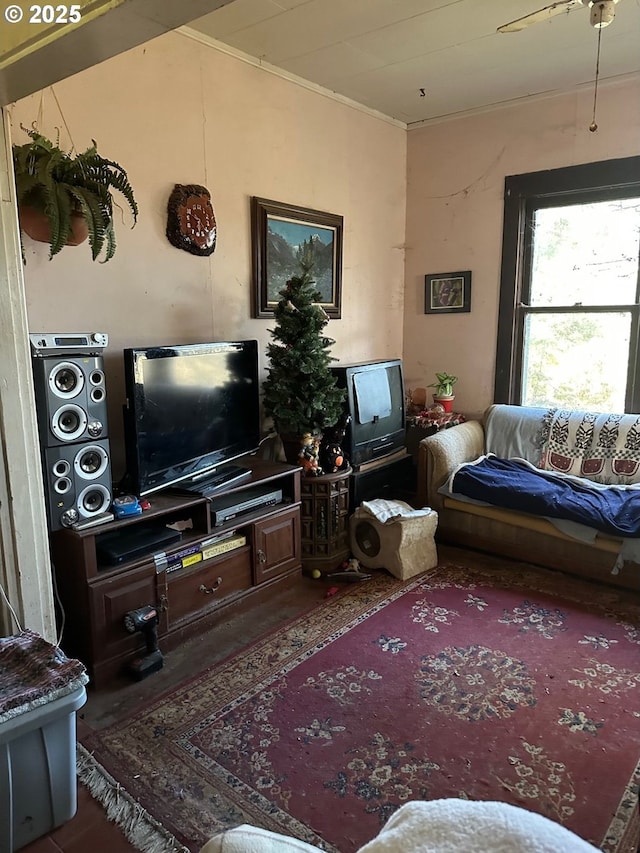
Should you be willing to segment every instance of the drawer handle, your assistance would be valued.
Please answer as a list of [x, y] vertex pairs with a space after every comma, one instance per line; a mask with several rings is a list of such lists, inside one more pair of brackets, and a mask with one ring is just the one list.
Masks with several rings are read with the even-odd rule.
[[199, 591], [200, 591], [206, 594], [210, 594], [216, 592], [221, 585], [223, 581], [222, 582], [222, 577], [218, 577], [215, 583], [212, 587], [208, 587], [203, 584], [199, 585]]
[[265, 553], [262, 549], [258, 549], [257, 553], [258, 561], [261, 563], [265, 563], [267, 559]]

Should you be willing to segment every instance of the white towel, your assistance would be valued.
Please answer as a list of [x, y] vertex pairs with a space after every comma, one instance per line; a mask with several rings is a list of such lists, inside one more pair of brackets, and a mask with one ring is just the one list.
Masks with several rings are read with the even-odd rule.
[[413, 509], [408, 503], [398, 500], [375, 499], [371, 501], [363, 501], [360, 507], [373, 515], [379, 521], [383, 523], [390, 522], [401, 517], [418, 517], [432, 514], [433, 510], [427, 507], [422, 509]]

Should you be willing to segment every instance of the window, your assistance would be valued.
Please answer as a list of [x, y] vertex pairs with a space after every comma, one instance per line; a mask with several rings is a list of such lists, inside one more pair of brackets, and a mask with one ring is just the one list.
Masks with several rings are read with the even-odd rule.
[[495, 401], [535, 406], [557, 406], [605, 411], [640, 411], [640, 168], [640, 156], [506, 178], [501, 288], [495, 390]]

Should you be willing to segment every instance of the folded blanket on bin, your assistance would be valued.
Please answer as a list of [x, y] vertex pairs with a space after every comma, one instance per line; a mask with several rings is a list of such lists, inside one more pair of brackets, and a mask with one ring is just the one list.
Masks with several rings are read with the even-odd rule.
[[67, 695], [87, 683], [88, 679], [84, 665], [78, 660], [69, 658], [59, 649], [33, 631], [24, 630], [19, 635], [0, 638], [0, 724], [34, 708]]

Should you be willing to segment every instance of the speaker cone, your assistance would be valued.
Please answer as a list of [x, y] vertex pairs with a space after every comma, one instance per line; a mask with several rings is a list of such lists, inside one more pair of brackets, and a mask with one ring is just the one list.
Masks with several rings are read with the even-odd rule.
[[78, 406], [70, 404], [58, 409], [54, 414], [52, 419], [51, 430], [58, 439], [65, 441], [73, 441], [82, 435], [85, 430], [87, 422], [87, 417], [85, 411]]
[[84, 479], [94, 479], [102, 475], [106, 469], [109, 461], [107, 452], [100, 445], [87, 445], [78, 452], [74, 460], [74, 469], [78, 476]]
[[69, 399], [78, 395], [82, 390], [84, 386], [84, 374], [78, 365], [71, 362], [58, 362], [50, 372], [48, 380], [50, 389], [58, 398]]
[[103, 512], [107, 510], [111, 501], [111, 496], [109, 490], [101, 484], [91, 486], [87, 486], [79, 495], [77, 501], [77, 508], [82, 516], [87, 517]]

